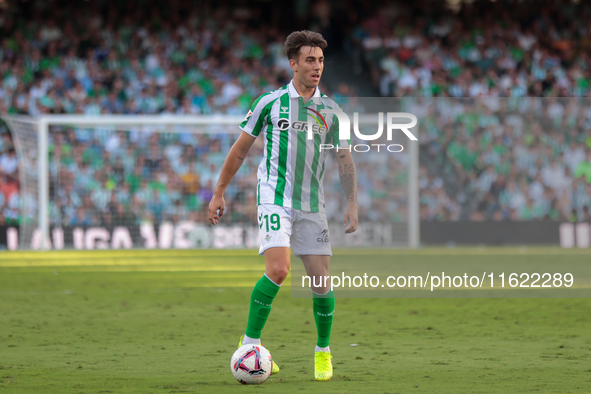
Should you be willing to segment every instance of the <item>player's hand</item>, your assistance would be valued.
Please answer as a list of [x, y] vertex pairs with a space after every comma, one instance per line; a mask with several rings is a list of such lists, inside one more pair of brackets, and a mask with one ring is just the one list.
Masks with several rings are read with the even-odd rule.
[[209, 207], [209, 219], [212, 224], [215, 225], [219, 222], [218, 221], [222, 216], [224, 212], [225, 206], [225, 201], [222, 195], [216, 195], [215, 193], [210, 202]]
[[343, 222], [345, 229], [345, 233], [351, 233], [355, 232], [359, 224], [357, 210], [357, 205], [350, 203], [347, 208], [344, 215], [344, 222]]

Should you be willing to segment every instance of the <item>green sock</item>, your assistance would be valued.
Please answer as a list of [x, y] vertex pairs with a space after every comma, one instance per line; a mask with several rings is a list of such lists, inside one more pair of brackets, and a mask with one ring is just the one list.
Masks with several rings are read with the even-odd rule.
[[324, 295], [320, 295], [313, 293], [313, 310], [318, 334], [317, 347], [329, 347], [331, 330], [333, 321], [333, 317], [335, 309], [335, 303], [334, 292], [331, 290]]
[[248, 321], [247, 327], [245, 332], [248, 337], [257, 339], [261, 337], [261, 333], [267, 320], [271, 310], [271, 305], [280, 288], [281, 287], [273, 283], [265, 274], [256, 284], [252, 292], [251, 297]]

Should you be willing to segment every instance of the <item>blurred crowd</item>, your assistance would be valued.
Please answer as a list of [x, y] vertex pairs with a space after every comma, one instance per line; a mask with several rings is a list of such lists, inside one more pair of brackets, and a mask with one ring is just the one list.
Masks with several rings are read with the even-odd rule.
[[[34, 115], [72, 113], [93, 115], [106, 114], [242, 114], [261, 93], [286, 84], [291, 79], [288, 62], [283, 53], [283, 36], [275, 29], [252, 28], [242, 20], [240, 10], [236, 9], [233, 17], [226, 18], [226, 13], [192, 7], [188, 16], [169, 8], [166, 20], [156, 7], [148, 16], [137, 10], [124, 15], [115, 7], [104, 7], [102, 12], [91, 3], [82, 7], [70, 7], [65, 10], [53, 9], [49, 18], [39, 13], [20, 19], [5, 15], [2, 21], [3, 39], [0, 51], [0, 70], [3, 80], [0, 90], [0, 113]], [[172, 2], [179, 7], [182, 2]]]
[[[322, 32], [349, 55], [355, 72], [369, 71], [376, 90], [385, 96], [438, 98], [413, 104], [429, 124], [427, 135], [421, 134], [421, 218], [425, 220], [528, 220], [532, 219], [589, 220], [591, 169], [590, 114], [581, 101], [545, 101], [538, 112], [506, 107], [512, 98], [552, 96], [581, 97], [589, 96], [591, 28], [587, 22], [591, 8], [584, 2], [511, 3], [511, 8], [486, 1], [463, 7], [458, 13], [426, 6], [424, 2], [383, 1], [370, 4], [353, 1], [337, 5], [321, 0], [308, 10], [295, 14], [306, 26]], [[292, 75], [282, 47], [286, 34], [257, 9], [241, 1], [228, 8], [206, 1], [197, 9], [190, 1], [180, 0], [161, 6], [136, 7], [130, 2], [115, 3], [93, 2], [59, 6], [54, 2], [30, 2], [27, 9], [9, 7], [0, 10], [0, 114], [179, 114], [244, 115], [256, 96], [288, 83]], [[53, 127], [50, 131], [51, 222], [63, 225], [88, 225], [192, 220], [206, 222], [207, 205], [227, 151], [236, 137], [229, 134], [195, 134], [179, 127], [174, 134], [128, 130]], [[404, 220], [406, 216], [406, 156], [377, 155], [375, 159], [358, 158], [360, 219], [365, 220]], [[0, 139], [0, 224], [35, 218], [34, 187], [19, 192], [17, 160], [12, 139], [6, 128]], [[256, 169], [262, 154], [262, 141], [258, 140], [227, 193], [229, 221], [254, 222]], [[340, 220], [343, 202], [333, 161], [328, 159], [325, 184], [330, 219]], [[323, 85], [322, 91], [330, 96], [355, 96], [352, 87], [345, 84], [332, 91]], [[487, 106], [481, 101], [450, 100], [462, 97], [507, 97]], [[19, 211], [21, 199], [32, 200], [26, 212]], [[372, 160], [380, 161], [377, 175]], [[391, 212], [388, 218], [378, 213]]]
[[[150, 11], [140, 9], [129, 2], [125, 5], [86, 3], [64, 7], [48, 2], [37, 2], [24, 13], [11, 14], [12, 8], [4, 9], [0, 18], [0, 77], [0, 113], [23, 115], [62, 114], [106, 115], [110, 114], [245, 115], [252, 102], [261, 94], [290, 82], [289, 64], [283, 53], [284, 36], [272, 27], [252, 26], [248, 22], [252, 13], [247, 6], [233, 8], [230, 14], [208, 3], [198, 8], [190, 1], [174, 1], [164, 7], [149, 6]], [[68, 129], [52, 127], [50, 131], [51, 203], [51, 223], [66, 225], [94, 225], [118, 222], [133, 223], [189, 218], [205, 222], [204, 212], [223, 161], [232, 141], [229, 135], [216, 139], [207, 135], [116, 132], [104, 129]], [[8, 130], [4, 127], [0, 156], [0, 223], [14, 223], [20, 218], [17, 167], [14, 145]], [[251, 210], [253, 192], [238, 196], [238, 216], [245, 216]], [[240, 173], [244, 175], [233, 187], [238, 187], [256, 174], [256, 166], [246, 163]], [[22, 220], [32, 220], [36, 214], [34, 199], [29, 196], [30, 204], [22, 216]]]
[[372, 80], [383, 96], [460, 97], [551, 97], [585, 97], [590, 93], [591, 73], [591, 26], [587, 23], [591, 13], [591, 3], [570, 1], [502, 2], [480, 1], [464, 5], [458, 14], [450, 11], [432, 14], [397, 1], [384, 1], [371, 16], [361, 21], [352, 33], [353, 41], [361, 50], [363, 56], [370, 66]]
[[[352, 33], [352, 56], [362, 57], [369, 66], [372, 81], [382, 96], [455, 98], [456, 102], [438, 98], [437, 105], [448, 110], [456, 108], [455, 116], [447, 116], [446, 122], [429, 122], [429, 137], [422, 137], [421, 219], [426, 220], [524, 220], [539, 219], [589, 221], [591, 204], [591, 114], [588, 109], [590, 102], [549, 99], [528, 102], [526, 97], [589, 97], [591, 92], [591, 27], [587, 22], [591, 14], [591, 3], [564, 1], [516, 2], [511, 3], [482, 1], [464, 5], [458, 12], [427, 13], [401, 2], [383, 1], [373, 14], [362, 20]], [[466, 101], [466, 97], [497, 97], [502, 99]], [[526, 104], [538, 103], [539, 111], [534, 111]], [[516, 100], [524, 101], [521, 107], [533, 112], [520, 111]]]
[[497, 98], [462, 99], [434, 98], [420, 100], [409, 105], [409, 112], [416, 113], [421, 125], [421, 165], [420, 173], [421, 219], [426, 220], [536, 220], [591, 221], [591, 135], [587, 130], [591, 129], [591, 103], [588, 99], [572, 98]]
[[[207, 222], [207, 207], [219, 175], [222, 163], [235, 135], [225, 134], [214, 136], [203, 134], [192, 134], [190, 128], [178, 128], [174, 134], [134, 129], [123, 131], [101, 128], [92, 130], [95, 137], [81, 141], [79, 133], [88, 130], [74, 129], [59, 129], [53, 131], [52, 136], [50, 176], [52, 180], [50, 211], [51, 222], [65, 226], [80, 226], [155, 223], [166, 221], [178, 222], [182, 220]], [[229, 221], [241, 223], [250, 222], [256, 215], [256, 191], [250, 186], [256, 183], [256, 167], [263, 150], [255, 147], [252, 154], [245, 161], [236, 179], [227, 191]]]

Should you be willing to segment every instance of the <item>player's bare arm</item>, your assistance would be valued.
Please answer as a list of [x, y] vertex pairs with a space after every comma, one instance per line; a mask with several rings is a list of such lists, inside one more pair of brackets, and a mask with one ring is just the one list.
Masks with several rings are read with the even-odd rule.
[[348, 202], [344, 217], [344, 226], [347, 226], [344, 233], [351, 233], [357, 230], [358, 224], [358, 216], [357, 211], [358, 207], [357, 202], [357, 192], [356, 169], [351, 153], [348, 151], [337, 152], [337, 160], [340, 182]]
[[239, 137], [230, 150], [229, 153], [224, 162], [219, 179], [215, 188], [214, 193], [209, 205], [209, 219], [212, 224], [216, 225], [223, 214], [225, 207], [224, 193], [228, 185], [241, 166], [256, 138], [244, 132], [241, 132]]

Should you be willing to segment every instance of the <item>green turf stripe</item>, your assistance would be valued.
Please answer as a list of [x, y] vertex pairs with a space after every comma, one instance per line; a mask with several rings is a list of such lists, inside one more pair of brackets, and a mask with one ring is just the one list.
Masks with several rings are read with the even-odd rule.
[[[282, 206], [283, 205], [286, 182], [286, 177], [288, 141], [290, 131], [289, 127], [287, 130], [279, 131], [280, 135], [278, 165], [278, 174], [277, 185], [275, 189], [275, 197], [274, 204]], [[290, 98], [288, 94], [283, 94], [280, 99], [280, 107], [289, 107], [290, 103]], [[289, 108], [288, 111], [283, 112], [279, 110], [279, 119], [289, 119]]]

